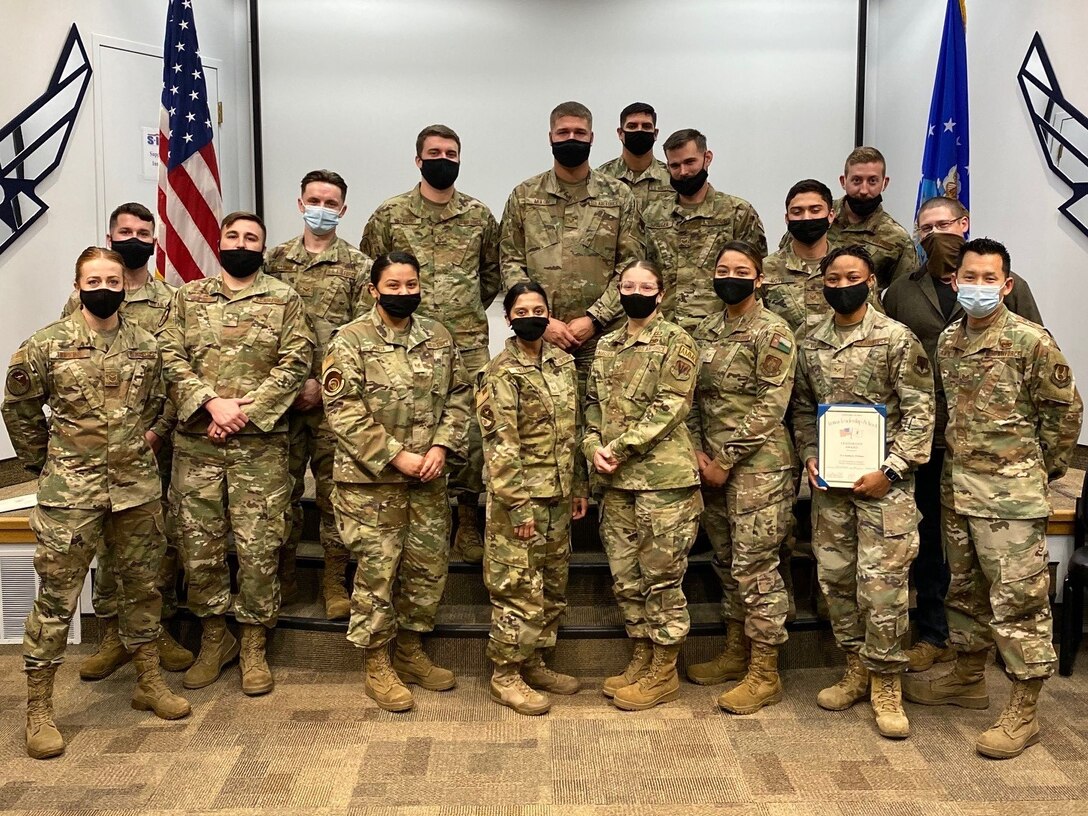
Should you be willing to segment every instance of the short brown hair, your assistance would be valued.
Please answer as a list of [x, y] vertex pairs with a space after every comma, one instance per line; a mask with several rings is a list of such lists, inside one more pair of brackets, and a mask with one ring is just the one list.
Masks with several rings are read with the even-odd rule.
[[428, 137], [434, 136], [453, 140], [457, 145], [458, 151], [461, 151], [461, 142], [457, 133], [447, 126], [440, 124], [435, 124], [425, 127], [418, 135], [416, 141], [416, 156], [421, 157], [424, 143]]
[[848, 173], [851, 166], [859, 164], [878, 162], [882, 169], [881, 174], [886, 176], [886, 162], [884, 156], [877, 148], [869, 146], [860, 146], [852, 150], [845, 161], [844, 170], [844, 175]]
[[154, 227], [155, 219], [149, 208], [137, 202], [130, 202], [119, 205], [110, 215], [108, 226], [108, 231], [112, 231], [120, 215], [132, 215], [141, 221], [150, 222]]
[[78, 288], [80, 281], [80, 275], [82, 267], [88, 262], [92, 260], [99, 259], [107, 260], [116, 263], [122, 270], [122, 274], [125, 267], [124, 262], [120, 254], [110, 249], [94, 246], [89, 246], [83, 250], [77, 258], [75, 265], [75, 283]]
[[929, 210], [940, 207], [946, 207], [950, 209], [957, 220], [968, 216], [968, 212], [961, 202], [955, 199], [944, 196], [934, 196], [924, 201], [919, 208], [917, 216]]
[[335, 172], [325, 169], [309, 171], [302, 179], [300, 187], [300, 194], [303, 194], [307, 185], [314, 182], [327, 183], [335, 186], [340, 189], [342, 197], [346, 200], [347, 190], [347, 185], [342, 176]]
[[663, 149], [666, 153], [670, 151], [679, 149], [688, 143], [694, 141], [698, 150], [703, 151], [707, 150], [707, 141], [705, 135], [696, 129], [686, 128], [677, 131], [670, 135], [663, 145]]
[[255, 222], [261, 227], [262, 233], [262, 241], [266, 240], [267, 232], [265, 224], [262, 218], [258, 215], [254, 213], [245, 211], [235, 211], [224, 217], [221, 223], [221, 231], [226, 229], [238, 221], [243, 220], [247, 220]]
[[574, 117], [586, 120], [590, 130], [592, 130], [592, 112], [584, 105], [575, 101], [568, 101], [559, 104], [552, 111], [550, 115], [549, 126], [550, 128], [554, 127], [559, 118], [566, 117]]

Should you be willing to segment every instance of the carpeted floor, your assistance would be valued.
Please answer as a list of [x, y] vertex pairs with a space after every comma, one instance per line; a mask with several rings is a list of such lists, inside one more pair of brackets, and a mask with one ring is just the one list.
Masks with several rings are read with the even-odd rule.
[[[240, 695], [237, 668], [208, 689], [187, 693], [195, 711], [188, 720], [168, 724], [128, 707], [133, 668], [94, 685], [78, 681], [74, 659], [61, 670], [55, 699], [59, 725], [70, 743], [65, 756], [38, 762], [24, 756], [24, 683], [18, 646], [0, 648], [0, 812], [104, 816], [111, 813], [320, 814], [653, 814], [875, 816], [940, 815], [1085, 816], [1088, 804], [1088, 664], [1072, 678], [1056, 678], [1046, 685], [1042, 701], [1043, 742], [1015, 761], [995, 762], [976, 756], [974, 736], [994, 719], [1007, 698], [1008, 683], [995, 667], [990, 668], [991, 711], [907, 707], [914, 735], [901, 743], [878, 737], [867, 703], [843, 713], [824, 713], [814, 703], [817, 690], [837, 677], [838, 669], [797, 669], [785, 673], [786, 701], [747, 718], [720, 714], [712, 703], [717, 690], [684, 684], [680, 700], [647, 713], [623, 713], [609, 705], [594, 684], [573, 698], [558, 698], [551, 714], [540, 718], [523, 718], [490, 702], [483, 677], [463, 677], [457, 690], [443, 694], [417, 691], [417, 709], [403, 716], [380, 712], [363, 693], [360, 675], [280, 668], [276, 670], [277, 688], [271, 695], [253, 700]], [[179, 690], [181, 677], [171, 674], [169, 684]]]

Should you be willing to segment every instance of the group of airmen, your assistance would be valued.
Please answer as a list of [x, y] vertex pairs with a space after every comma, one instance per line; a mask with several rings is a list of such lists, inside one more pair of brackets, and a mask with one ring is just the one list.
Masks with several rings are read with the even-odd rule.
[[[820, 180], [802, 179], [785, 195], [785, 236], [770, 255], [761, 219], [749, 203], [708, 184], [713, 152], [696, 129], [675, 131], [656, 158], [657, 116], [650, 104], [634, 103], [619, 114], [620, 157], [591, 170], [592, 114], [571, 101], [551, 111], [549, 135], [554, 165], [513, 189], [500, 222], [477, 200], [457, 190], [461, 139], [442, 124], [424, 128], [415, 144], [420, 184], [380, 205], [366, 225], [359, 250], [337, 235], [348, 186], [334, 171], [314, 170], [300, 182], [301, 235], [269, 250], [260, 216], [236, 211], [221, 222], [220, 274], [172, 289], [149, 273], [155, 218], [141, 204], [124, 204], [111, 215], [106, 247], [82, 252], [64, 317], [35, 333], [11, 358], [2, 413], [19, 458], [38, 477], [38, 504], [31, 517], [41, 589], [26, 625], [27, 751], [38, 758], [60, 755], [66, 745], [53, 720], [52, 687], [84, 578], [97, 553], [94, 607], [105, 628], [101, 646], [79, 669], [85, 679], [103, 678], [131, 659], [138, 672], [132, 705], [167, 719], [185, 717], [191, 706], [166, 685], [160, 670], [182, 671], [185, 689], [207, 687], [237, 658], [247, 696], [273, 690], [265, 643], [283, 602], [295, 594], [305, 468], [315, 476], [327, 617], [348, 620], [348, 640], [365, 650], [365, 693], [386, 711], [405, 711], [415, 704], [409, 684], [441, 692], [457, 679], [425, 654], [420, 637], [433, 629], [451, 553], [451, 498], [458, 509], [453, 549], [462, 560], [479, 561], [491, 600], [491, 698], [521, 714], [541, 714], [581, 682], [547, 666], [564, 608], [573, 521], [586, 517], [592, 498], [633, 656], [624, 671], [604, 680], [603, 692], [621, 710], [645, 710], [679, 696], [678, 655], [691, 625], [681, 582], [700, 523], [710, 539], [723, 591], [724, 650], [712, 660], [687, 666], [688, 679], [704, 686], [739, 680], [716, 699], [723, 711], [747, 715], [783, 698], [778, 660], [792, 606], [788, 570], [798, 492], [811, 493], [813, 550], [821, 594], [847, 664], [843, 678], [818, 694], [819, 707], [840, 711], [869, 698], [880, 734], [900, 739], [910, 732], [902, 701], [988, 708], [985, 665], [995, 642], [1013, 686], [1006, 708], [975, 745], [987, 757], [1013, 757], [1038, 740], [1037, 698], [1054, 665], [1047, 574], [1047, 483], [1063, 475], [1081, 427], [1082, 405], [1068, 365], [1000, 242], [966, 239], [969, 217], [957, 200], [939, 197], [923, 203], [914, 226], [926, 259], [920, 266], [913, 239], [880, 206], [888, 174], [877, 149], [858, 147], [846, 159], [838, 202]], [[818, 406], [837, 403], [882, 404], [886, 412], [886, 457], [851, 488], [824, 488], [818, 469]], [[179, 571], [202, 632], [197, 656], [175, 641], [164, 624], [176, 610]], [[486, 308], [504, 290], [503, 311], [513, 334], [489, 361]], [[917, 642], [908, 649], [908, 586], [917, 586]], [[237, 557], [237, 592], [230, 591], [228, 531]], [[951, 671], [936, 677], [903, 677], [954, 660]], [[358, 561], [350, 598], [344, 586], [350, 555]], [[476, 527], [481, 495], [486, 503], [483, 538]], [[240, 643], [225, 621], [230, 610], [240, 627]]]

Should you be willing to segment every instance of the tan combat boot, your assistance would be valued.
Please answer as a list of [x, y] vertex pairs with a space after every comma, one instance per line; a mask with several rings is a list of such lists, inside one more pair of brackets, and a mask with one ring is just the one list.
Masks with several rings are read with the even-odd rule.
[[907, 672], [923, 672], [928, 670], [936, 663], [943, 663], [952, 661], [957, 657], [954, 649], [948, 646], [943, 647], [937, 646], [927, 641], [920, 641], [904, 652], [908, 659]]
[[174, 720], [188, 716], [191, 712], [190, 704], [183, 698], [172, 693], [165, 683], [160, 672], [160, 663], [157, 642], [140, 644], [136, 650], [133, 661], [137, 672], [137, 682], [131, 701], [132, 709], [144, 711], [151, 710], [161, 719]]
[[525, 681], [520, 673], [518, 664], [509, 664], [504, 666], [496, 665], [490, 683], [490, 695], [495, 702], [508, 707], [520, 714], [530, 716], [542, 715], [550, 711], [551, 703], [549, 698], [530, 687]]
[[820, 691], [817, 698], [817, 703], [821, 708], [834, 711], [846, 710], [869, 694], [870, 680], [869, 671], [862, 665], [859, 655], [852, 653], [847, 653], [847, 667], [843, 677], [835, 684]]
[[881, 735], [888, 738], [901, 739], [909, 736], [909, 723], [902, 706], [901, 677], [900, 673], [871, 673], [871, 705], [875, 716], [877, 729]]
[[92, 655], [82, 662], [79, 671], [81, 679], [90, 681], [104, 679], [131, 660], [132, 656], [121, 642], [119, 637], [118, 618], [114, 616], [100, 619], [105, 631], [97, 652]]
[[482, 563], [484, 551], [483, 544], [477, 525], [477, 519], [478, 507], [473, 504], [458, 503], [458, 526], [454, 542], [454, 548], [460, 555], [462, 561], [469, 563]]
[[167, 671], [174, 672], [184, 671], [190, 667], [195, 660], [194, 654], [177, 642], [169, 632], [164, 621], [157, 642], [160, 666]]
[[574, 695], [580, 690], [579, 680], [573, 676], [557, 672], [547, 666], [541, 650], [537, 650], [520, 668], [521, 674], [526, 683], [533, 689], [563, 695]]
[[295, 544], [285, 544], [281, 547], [279, 555], [278, 576], [280, 587], [281, 606], [285, 606], [294, 602], [298, 599], [299, 589], [297, 574], [297, 543]]
[[1039, 742], [1039, 725], [1036, 717], [1038, 697], [1043, 684], [1042, 678], [1024, 681], [1015, 679], [1009, 701], [996, 723], [990, 728], [981, 734], [976, 742], [976, 750], [982, 755], [997, 759], [1013, 758], [1020, 755], [1026, 748]]
[[928, 679], [908, 677], [903, 680], [903, 697], [910, 702], [926, 705], [954, 705], [970, 709], [982, 710], [989, 707], [989, 699], [985, 679], [985, 667], [988, 656], [988, 650], [958, 654], [952, 671], [934, 679]]
[[333, 551], [326, 551], [323, 581], [323, 590], [325, 602], [326, 618], [330, 620], [342, 620], [350, 617], [351, 609], [351, 603], [345, 587], [345, 575], [349, 557], [347, 551], [338, 549]]
[[183, 676], [183, 686], [188, 689], [199, 689], [214, 683], [219, 677], [223, 668], [239, 655], [239, 643], [227, 628], [224, 616], [213, 616], [202, 619], [202, 636], [200, 649], [196, 660]]
[[53, 720], [52, 698], [54, 678], [58, 666], [50, 666], [45, 668], [29, 670], [27, 674], [28, 681], [28, 700], [26, 730], [26, 751], [31, 758], [42, 759], [58, 756], [65, 751], [65, 742]]
[[642, 675], [648, 671], [652, 660], [652, 642], [648, 639], [634, 639], [632, 657], [628, 665], [620, 674], [608, 677], [604, 682], [602, 692], [607, 698], [613, 698], [617, 690], [621, 688], [636, 682]]
[[743, 678], [747, 672], [751, 645], [750, 640], [744, 632], [744, 627], [742, 623], [730, 621], [727, 625], [725, 645], [723, 651], [717, 656], [709, 661], [688, 666], [686, 673], [691, 682], [701, 685], [714, 685], [726, 682], [727, 680]]
[[396, 645], [393, 657], [392, 667], [404, 683], [418, 685], [423, 688], [434, 691], [444, 691], [456, 687], [456, 678], [452, 671], [434, 665], [422, 648], [421, 637], [417, 631], [399, 630], [396, 637]]
[[366, 649], [364, 670], [365, 674], [364, 690], [367, 695], [376, 702], [379, 707], [390, 712], [406, 712], [414, 706], [414, 700], [410, 691], [394, 671], [390, 663], [388, 647], [384, 645], [380, 647]]
[[662, 645], [654, 643], [653, 648], [653, 658], [648, 671], [641, 675], [636, 682], [617, 690], [613, 698], [614, 705], [623, 710], [634, 711], [645, 710], [678, 698], [680, 689], [676, 663], [681, 644]]
[[736, 714], [751, 714], [766, 706], [781, 702], [783, 690], [777, 666], [778, 654], [778, 646], [752, 641], [751, 650], [751, 657], [747, 672], [743, 680], [733, 688], [718, 696], [717, 705], [724, 710]]
[[249, 696], [259, 696], [273, 691], [274, 681], [266, 659], [266, 643], [267, 629], [261, 624], [242, 624], [240, 659], [241, 685], [243, 693]]

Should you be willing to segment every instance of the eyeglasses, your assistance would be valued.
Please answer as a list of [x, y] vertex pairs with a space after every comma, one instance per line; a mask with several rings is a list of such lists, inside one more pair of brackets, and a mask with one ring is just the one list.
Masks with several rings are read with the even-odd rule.
[[920, 236], [925, 237], [934, 232], [945, 232], [953, 225], [962, 219], [956, 218], [957, 219], [945, 220], [926, 225], [919, 225], [918, 232]]
[[637, 285], [632, 282], [620, 283], [619, 289], [622, 294], [634, 294], [637, 290], [640, 294], [647, 295], [656, 295], [659, 291], [657, 285], [645, 283]]

